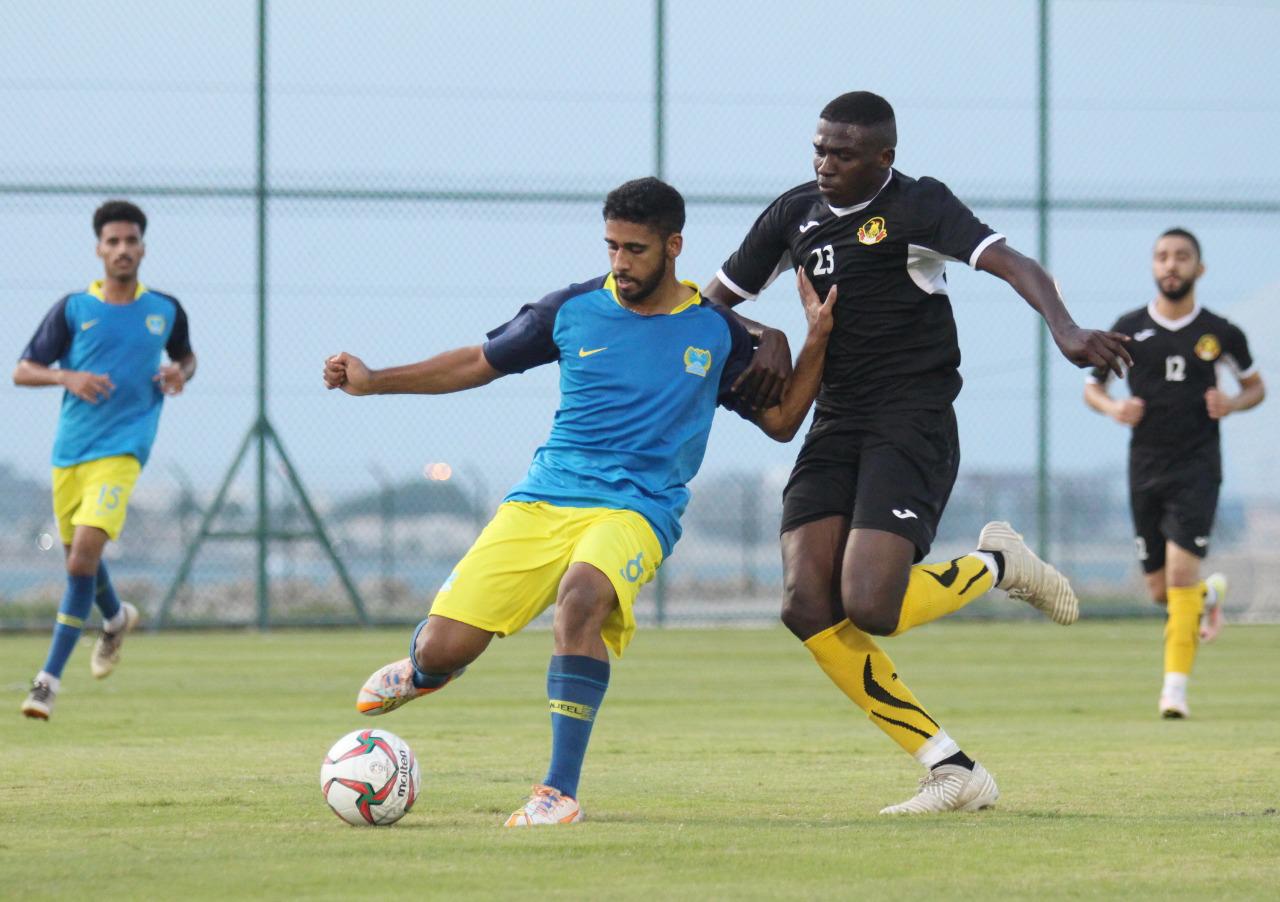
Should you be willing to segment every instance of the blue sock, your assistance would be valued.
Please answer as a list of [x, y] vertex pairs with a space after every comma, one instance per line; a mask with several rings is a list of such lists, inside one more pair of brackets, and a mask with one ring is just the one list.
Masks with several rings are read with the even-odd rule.
[[64, 667], [82, 631], [84, 620], [88, 615], [94, 603], [95, 576], [77, 576], [68, 574], [67, 588], [59, 608], [48, 657], [43, 670], [51, 675], [60, 678]]
[[108, 621], [120, 611], [120, 603], [112, 585], [105, 561], [101, 560], [96, 577], [96, 587], [95, 602], [104, 621]]
[[429, 621], [425, 618], [415, 629], [411, 639], [409, 657], [413, 670], [412, 682], [418, 689], [438, 689], [450, 681], [454, 676], [459, 675], [466, 669], [465, 667], [451, 673], [432, 673], [420, 669], [416, 657], [416, 650], [419, 634]]
[[552, 726], [552, 756], [548, 771], [543, 783], [556, 789], [565, 795], [576, 798], [582, 766], [596, 713], [607, 690], [610, 672], [610, 663], [585, 656], [564, 655], [552, 657], [548, 671], [547, 686]]

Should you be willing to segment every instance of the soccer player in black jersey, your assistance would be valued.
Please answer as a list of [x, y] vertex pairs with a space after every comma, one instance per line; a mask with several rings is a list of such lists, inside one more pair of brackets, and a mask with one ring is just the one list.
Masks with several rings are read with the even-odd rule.
[[946, 260], [962, 262], [1006, 280], [1046, 321], [1061, 352], [1076, 365], [1120, 368], [1128, 362], [1123, 336], [1080, 328], [1072, 321], [1049, 274], [984, 224], [938, 180], [910, 177], [894, 169], [897, 125], [889, 102], [867, 91], [838, 96], [822, 111], [813, 142], [815, 178], [783, 194], [768, 206], [704, 292], [730, 306], [757, 294], [785, 269], [804, 268], [820, 292], [839, 286], [816, 415], [784, 493], [782, 532], [785, 592], [782, 621], [808, 648], [827, 675], [879, 727], [930, 771], [916, 796], [882, 813], [926, 813], [989, 807], [999, 795], [993, 778], [962, 751], [911, 693], [872, 636], [894, 636], [955, 611], [995, 585], [1033, 605], [1061, 624], [1078, 617], [1078, 603], [1065, 577], [1036, 557], [1007, 523], [988, 523], [974, 553], [940, 564], [919, 565], [929, 549], [957, 473], [960, 451], [952, 403], [960, 389], [960, 355], [944, 270]]
[[[1200, 561], [1207, 553], [1221, 479], [1219, 421], [1230, 413], [1251, 409], [1262, 401], [1266, 390], [1251, 358], [1244, 333], [1234, 324], [1197, 304], [1194, 285], [1204, 271], [1198, 239], [1182, 228], [1172, 228], [1158, 237], [1153, 254], [1153, 275], [1159, 292], [1153, 301], [1118, 318], [1113, 330], [1131, 337], [1132, 365], [1128, 372], [1129, 398], [1112, 398], [1107, 388], [1114, 374], [1101, 367], [1090, 373], [1084, 395], [1087, 406], [1132, 428], [1129, 467], [1130, 499], [1138, 551], [1151, 599], [1166, 608], [1164, 676], [1158, 711], [1168, 719], [1188, 716], [1187, 687], [1199, 639], [1212, 640], [1221, 628], [1227, 578], [1217, 572], [1201, 582]], [[1218, 387], [1220, 370], [1230, 371], [1241, 389], [1231, 396]]]

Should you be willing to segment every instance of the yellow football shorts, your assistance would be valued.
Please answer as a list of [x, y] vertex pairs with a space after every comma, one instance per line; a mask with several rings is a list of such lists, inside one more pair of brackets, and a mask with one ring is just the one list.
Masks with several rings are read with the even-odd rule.
[[100, 528], [113, 540], [118, 538], [124, 526], [128, 501], [141, 469], [139, 461], [133, 455], [119, 455], [88, 461], [69, 467], [54, 467], [52, 476], [53, 506], [61, 540], [64, 545], [72, 544], [75, 527], [83, 525]]
[[503, 637], [521, 630], [555, 601], [560, 582], [571, 563], [584, 562], [597, 568], [612, 582], [619, 604], [604, 623], [601, 636], [614, 653], [621, 657], [636, 628], [633, 606], [640, 587], [651, 580], [662, 560], [661, 544], [647, 520], [636, 512], [618, 509], [561, 507], [542, 502], [504, 502], [438, 592], [429, 613], [460, 621]]

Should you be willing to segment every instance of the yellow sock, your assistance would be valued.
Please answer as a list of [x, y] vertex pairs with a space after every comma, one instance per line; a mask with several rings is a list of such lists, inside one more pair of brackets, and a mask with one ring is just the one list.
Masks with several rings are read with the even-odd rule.
[[994, 584], [994, 575], [986, 563], [976, 555], [965, 555], [946, 564], [917, 565], [912, 568], [906, 593], [903, 600], [897, 629], [890, 635], [896, 635], [954, 612], [985, 593]]
[[959, 747], [924, 709], [906, 685], [900, 681], [892, 662], [869, 635], [859, 630], [847, 619], [807, 640], [805, 645], [828, 676], [872, 721], [902, 748], [926, 766], [931, 766], [959, 751]]
[[1165, 643], [1164, 672], [1169, 673], [1191, 674], [1199, 637], [1199, 621], [1204, 608], [1204, 593], [1203, 584], [1181, 587], [1171, 586], [1167, 588], [1167, 619], [1165, 629]]

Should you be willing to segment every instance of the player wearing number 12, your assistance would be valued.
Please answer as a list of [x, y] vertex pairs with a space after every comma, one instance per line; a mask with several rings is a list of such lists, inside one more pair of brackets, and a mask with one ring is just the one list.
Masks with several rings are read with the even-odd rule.
[[[1127, 374], [1130, 398], [1111, 398], [1108, 389], [1113, 373], [1095, 368], [1085, 385], [1085, 404], [1132, 428], [1129, 461], [1130, 502], [1140, 560], [1151, 599], [1166, 608], [1164, 679], [1157, 709], [1163, 717], [1175, 719], [1188, 717], [1187, 687], [1200, 639], [1213, 640], [1222, 626], [1227, 577], [1217, 573], [1200, 580], [1200, 562], [1207, 554], [1222, 475], [1218, 422], [1231, 413], [1250, 409], [1262, 401], [1266, 390], [1252, 359], [1244, 333], [1239, 327], [1196, 303], [1195, 284], [1205, 270], [1198, 240], [1186, 229], [1174, 228], [1162, 233], [1155, 245], [1152, 264], [1158, 295], [1148, 305], [1121, 315], [1113, 330], [1132, 336], [1132, 365]], [[1239, 381], [1240, 393], [1231, 396], [1218, 387], [1221, 372]]]
[[[195, 373], [196, 359], [189, 342], [187, 318], [181, 304], [171, 296], [149, 289], [137, 280], [145, 249], [146, 217], [138, 207], [125, 201], [109, 201], [94, 212], [93, 223], [106, 276], [84, 290], [67, 295], [52, 307], [21, 354], [13, 381], [22, 386], [62, 386], [64, 391], [53, 455], [53, 504], [66, 561], [67, 586], [57, 616], [49, 654], [20, 710], [29, 718], [49, 719], [64, 667], [80, 635], [84, 621], [96, 603], [104, 622], [90, 662], [94, 677], [106, 677], [117, 665], [124, 636], [136, 625], [139, 615], [134, 605], [118, 601], [101, 555], [107, 541], [120, 537], [130, 495], [155, 439], [164, 398], [180, 394]], [[161, 354], [168, 353], [171, 363], [161, 365]]]
[[[375, 716], [442, 688], [484, 652], [493, 638], [516, 633], [554, 602], [554, 651], [546, 678], [552, 730], [552, 756], [546, 775], [506, 826], [561, 825], [582, 820], [577, 788], [588, 741], [610, 679], [610, 652], [620, 657], [635, 630], [634, 601], [679, 540], [691, 480], [701, 463], [717, 403], [734, 406], [731, 387], [752, 357], [750, 336], [725, 309], [705, 304], [696, 285], [675, 278], [685, 216], [683, 199], [674, 188], [652, 177], [626, 183], [608, 194], [603, 211], [611, 273], [551, 293], [488, 334], [487, 343], [450, 351], [409, 366], [373, 371], [345, 352], [325, 361], [325, 384], [351, 394], [398, 393], [438, 394], [478, 387], [503, 376], [557, 361], [560, 372], [560, 402], [548, 440], [537, 451], [525, 479], [509, 492], [497, 513], [446, 581], [410, 642], [410, 656], [376, 670], [357, 695], [357, 710]], [[802, 282], [809, 333], [781, 403], [752, 416], [764, 432], [782, 441], [793, 436], [817, 393], [835, 293], [823, 302]]]

